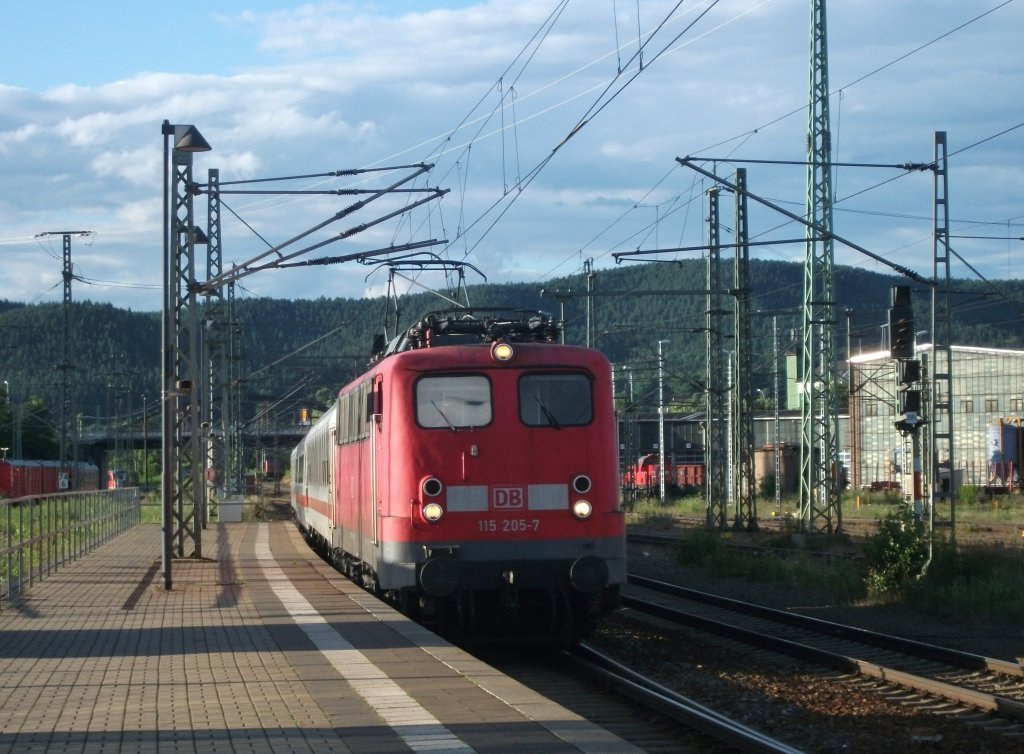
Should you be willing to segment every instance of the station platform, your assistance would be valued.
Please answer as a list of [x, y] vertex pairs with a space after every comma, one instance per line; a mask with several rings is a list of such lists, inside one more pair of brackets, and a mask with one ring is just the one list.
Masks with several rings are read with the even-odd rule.
[[530, 690], [387, 607], [345, 579], [312, 553], [291, 522], [218, 523], [203, 531], [203, 557], [173, 561], [171, 591], [164, 590], [160, 564], [161, 534], [159, 525], [139, 525], [35, 585], [21, 598], [0, 606], [0, 752], [317, 752], [390, 753], [397, 752], [552, 752], [624, 753], [640, 751], [607, 731]]

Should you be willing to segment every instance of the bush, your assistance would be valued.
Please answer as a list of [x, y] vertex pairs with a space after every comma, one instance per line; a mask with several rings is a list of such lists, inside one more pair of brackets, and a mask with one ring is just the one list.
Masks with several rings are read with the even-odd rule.
[[864, 551], [868, 567], [868, 588], [874, 595], [885, 598], [900, 598], [913, 581], [920, 576], [928, 558], [928, 552], [924, 524], [916, 518], [908, 505], [901, 505], [878, 522], [879, 532], [865, 539]]

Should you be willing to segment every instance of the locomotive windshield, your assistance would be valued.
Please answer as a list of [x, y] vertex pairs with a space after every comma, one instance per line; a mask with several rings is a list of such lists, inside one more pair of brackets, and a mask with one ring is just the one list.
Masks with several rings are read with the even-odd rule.
[[454, 430], [461, 428], [480, 427], [489, 424], [492, 418], [492, 405], [489, 380], [483, 376], [468, 376], [442, 376], [421, 378], [416, 384], [416, 411], [418, 424], [425, 428], [448, 428]]
[[552, 426], [556, 428], [589, 424], [592, 420], [591, 384], [589, 378], [582, 374], [561, 374], [540, 373], [524, 375], [519, 381], [519, 407], [521, 420], [528, 426]]

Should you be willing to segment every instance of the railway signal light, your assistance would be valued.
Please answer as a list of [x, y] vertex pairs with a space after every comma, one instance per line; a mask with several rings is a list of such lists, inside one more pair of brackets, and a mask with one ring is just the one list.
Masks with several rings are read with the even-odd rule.
[[921, 390], [904, 390], [899, 393], [899, 413], [904, 415], [912, 413], [919, 414], [921, 410]]
[[910, 286], [894, 286], [891, 290], [891, 304], [888, 311], [890, 336], [890, 356], [895, 359], [912, 359], [914, 355], [914, 336], [913, 313], [910, 304]]
[[892, 335], [891, 350], [891, 357], [895, 359], [910, 359], [914, 357], [913, 324], [911, 312], [909, 308], [895, 308], [890, 310], [890, 326]]
[[921, 361], [916, 359], [911, 359], [898, 362], [899, 382], [904, 385], [909, 385], [921, 380], [922, 371], [921, 370]]

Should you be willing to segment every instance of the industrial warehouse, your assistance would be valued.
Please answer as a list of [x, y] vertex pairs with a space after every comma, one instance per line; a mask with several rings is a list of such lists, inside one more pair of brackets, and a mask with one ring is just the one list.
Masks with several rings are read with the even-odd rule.
[[[966, 346], [951, 347], [953, 475], [957, 489], [968, 485], [994, 494], [1019, 488], [1024, 412], [1024, 351]], [[850, 398], [847, 413], [837, 416], [840, 459], [849, 488], [857, 490], [912, 490], [913, 458], [913, 433], [908, 431], [901, 405], [907, 391], [900, 378], [900, 361], [891, 358], [889, 350], [853, 354], [849, 362]], [[792, 353], [786, 359], [786, 391], [778, 411], [760, 411], [754, 416], [755, 476], [763, 493], [762, 482], [779, 468], [779, 490], [784, 494], [798, 491], [800, 430], [800, 382], [795, 378], [797, 359]], [[666, 414], [666, 458], [676, 466], [703, 462], [705, 414]], [[657, 448], [656, 417], [623, 414], [621, 428], [623, 462], [627, 464]], [[922, 458], [928, 458], [929, 424], [928, 390], [919, 390], [920, 403], [915, 411], [921, 419], [918, 429]], [[921, 386], [929, 379], [932, 350], [931, 343], [917, 344]], [[949, 495], [949, 459], [944, 453], [936, 459], [941, 486], [934, 491], [939, 498]]]
[[[1019, 487], [1021, 417], [1024, 413], [1024, 351], [962, 346], [952, 346], [951, 401], [954, 477], [956, 486], [986, 487], [990, 492]], [[900, 475], [912, 470], [911, 437], [897, 427], [903, 418], [899, 405], [901, 389], [897, 361], [892, 360], [886, 351], [852, 356], [851, 362], [851, 393], [848, 440], [853, 481], [859, 486], [900, 481]], [[923, 382], [929, 378], [932, 351], [930, 343], [918, 346]], [[948, 490], [949, 457], [940, 457], [936, 459], [943, 484], [937, 493]], [[931, 412], [925, 402], [921, 412], [926, 421]], [[920, 431], [927, 439], [928, 429], [926, 424]], [[921, 397], [926, 400], [928, 392], [924, 390]]]

